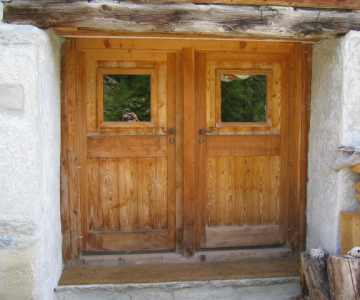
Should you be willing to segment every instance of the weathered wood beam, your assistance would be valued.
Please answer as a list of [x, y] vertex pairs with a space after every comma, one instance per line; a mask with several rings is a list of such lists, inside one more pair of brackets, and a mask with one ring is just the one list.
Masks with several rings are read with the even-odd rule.
[[[228, 4], [235, 5], [256, 5], [261, 6], [265, 5], [270, 6], [285, 6], [298, 7], [321, 8], [351, 9], [360, 9], [360, 0], [290, 0], [292, 1], [286, 0], [168, 0], [166, 2], [196, 3]], [[79, 2], [102, 3], [119, 3], [123, 0], [1, 0], [4, 2], [11, 2], [14, 4], [22, 3], [31, 4], [38, 4], [40, 3], [45, 5], [49, 3], [53, 4], [56, 3], [75, 3]], [[148, 2], [160, 2], [163, 0], [135, 0], [133, 1]]]
[[135, 2], [124, 1], [120, 3], [95, 3], [81, 2], [72, 4], [60, 3], [46, 4], [16, 5], [6, 4], [4, 11], [4, 22], [16, 24], [30, 24], [41, 28], [58, 27], [62, 28], [69, 27], [91, 31], [159, 33], [204, 34], [211, 34], [227, 36], [249, 36], [316, 39], [340, 36], [351, 30], [360, 30], [360, 12], [350, 11], [342, 11], [299, 9], [288, 7], [258, 7], [254, 6], [203, 4], [181, 3]]

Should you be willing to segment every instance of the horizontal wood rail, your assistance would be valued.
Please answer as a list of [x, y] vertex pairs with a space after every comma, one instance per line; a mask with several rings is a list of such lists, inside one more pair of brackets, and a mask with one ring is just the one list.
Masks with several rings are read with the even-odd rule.
[[273, 156], [280, 155], [281, 137], [280, 135], [252, 135], [247, 136], [231, 135], [223, 136], [209, 135], [207, 138], [207, 156]]
[[126, 249], [126, 251], [130, 251], [157, 250], [164, 250], [169, 249], [169, 230], [155, 230], [151, 231], [125, 231], [121, 232], [117, 231], [107, 231], [89, 232], [89, 251], [123, 251], [120, 249]]
[[210, 228], [212, 227], [206, 229], [206, 248], [227, 247], [255, 246], [270, 245], [279, 244], [283, 243], [283, 239], [281, 238], [280, 227], [277, 225], [271, 225], [267, 226], [256, 226], [224, 228]]
[[87, 138], [88, 158], [103, 157], [163, 157], [167, 155], [167, 136], [131, 136], [130, 140], [128, 136], [90, 136]]

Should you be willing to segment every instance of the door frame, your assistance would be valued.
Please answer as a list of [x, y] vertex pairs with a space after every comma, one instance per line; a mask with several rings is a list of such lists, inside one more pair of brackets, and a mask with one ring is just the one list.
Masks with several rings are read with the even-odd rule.
[[[306, 229], [305, 218], [307, 171], [307, 158], [310, 106], [311, 56], [312, 43], [290, 42], [269, 42], [252, 40], [228, 39], [185, 38], [167, 39], [127, 37], [103, 38], [71, 38], [66, 41], [66, 52], [62, 62], [61, 153], [61, 212], [63, 243], [63, 258], [66, 264], [78, 264], [82, 249], [82, 237], [81, 202], [81, 177], [86, 170], [81, 169], [81, 147], [79, 138], [82, 127], [81, 117], [79, 113], [81, 92], [78, 87], [79, 74], [78, 65], [84, 51], [108, 51], [121, 50], [134, 51], [138, 50], [173, 51], [177, 53], [177, 74], [183, 74], [177, 82], [176, 107], [177, 113], [184, 116], [184, 120], [176, 116], [177, 139], [176, 148], [176, 172], [177, 238], [177, 250], [181, 249], [185, 257], [191, 257], [200, 246], [200, 236], [198, 223], [196, 219], [200, 209], [198, 203], [199, 192], [196, 188], [199, 169], [195, 163], [198, 145], [197, 122], [197, 108], [195, 104], [195, 52], [220, 51], [229, 51], [241, 53], [269, 53], [282, 55], [284, 72], [289, 73], [289, 83], [286, 96], [289, 100], [288, 117], [288, 136], [293, 137], [286, 141], [289, 150], [288, 157], [288, 189], [286, 193], [288, 198], [286, 244], [294, 254], [304, 250]], [[183, 210], [189, 212], [185, 215], [180, 214]]]

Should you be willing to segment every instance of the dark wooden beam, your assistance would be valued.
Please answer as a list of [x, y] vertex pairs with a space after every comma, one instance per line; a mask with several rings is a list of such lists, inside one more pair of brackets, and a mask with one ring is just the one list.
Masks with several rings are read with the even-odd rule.
[[5, 5], [4, 14], [4, 22], [16, 24], [30, 24], [41, 28], [58, 27], [63, 28], [67, 27], [93, 31], [121, 32], [199, 34], [210, 34], [226, 36], [254, 36], [274, 38], [293, 38], [316, 39], [340, 36], [351, 30], [360, 30], [360, 13], [355, 11], [343, 11], [300, 9], [279, 6], [273, 7], [263, 7], [236, 5], [143, 2], [131, 2], [123, 1], [119, 3], [90, 3], [84, 1], [71, 4], [65, 3], [51, 3], [41, 4], [36, 2], [29, 4], [16, 2]]

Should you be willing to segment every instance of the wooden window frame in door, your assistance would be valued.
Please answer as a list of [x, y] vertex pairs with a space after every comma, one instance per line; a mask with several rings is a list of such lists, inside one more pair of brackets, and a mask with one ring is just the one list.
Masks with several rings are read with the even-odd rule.
[[[151, 128], [155, 128], [157, 125], [152, 121], [156, 120], [154, 115], [156, 111], [156, 101], [155, 101], [157, 93], [154, 72], [155, 74], [155, 68], [97, 68], [97, 88], [98, 110], [98, 127], [101, 128], [145, 128], [143, 127]], [[103, 75], [150, 75], [150, 80], [151, 90], [150, 101], [151, 121], [147, 122], [104, 122], [104, 90]]]
[[[215, 128], [225, 128], [258, 127], [272, 127], [272, 116], [271, 112], [272, 104], [271, 90], [270, 88], [273, 83], [273, 74], [272, 70], [258, 70], [250, 69], [252, 70], [242, 69], [216, 69], [216, 74], [215, 109]], [[221, 117], [221, 75], [229, 73], [233, 74], [260, 75], [267, 75], [267, 79], [266, 108], [266, 112], [267, 122], [222, 122]]]

